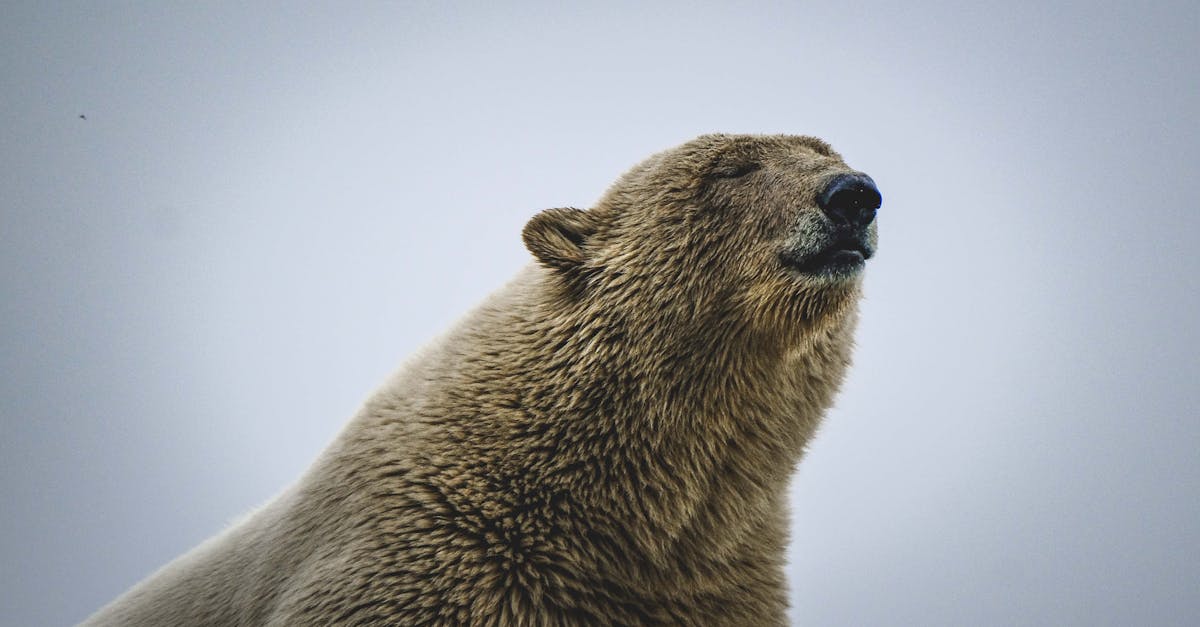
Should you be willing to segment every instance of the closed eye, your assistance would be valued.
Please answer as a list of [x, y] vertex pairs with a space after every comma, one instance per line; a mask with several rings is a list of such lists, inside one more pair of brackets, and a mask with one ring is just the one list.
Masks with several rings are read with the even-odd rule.
[[710, 171], [710, 175], [714, 178], [736, 178], [744, 176], [761, 168], [761, 164], [752, 162], [746, 162], [744, 163], [738, 163], [718, 165]]

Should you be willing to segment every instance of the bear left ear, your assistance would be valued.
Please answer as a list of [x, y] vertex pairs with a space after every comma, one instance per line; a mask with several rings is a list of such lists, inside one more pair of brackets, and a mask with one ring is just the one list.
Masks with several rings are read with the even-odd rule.
[[534, 216], [525, 226], [522, 233], [523, 240], [527, 248], [541, 264], [549, 268], [564, 271], [568, 271], [581, 265], [586, 257], [584, 245], [589, 237], [596, 232], [597, 226], [595, 218], [586, 211], [574, 208], [551, 208], [543, 211]]

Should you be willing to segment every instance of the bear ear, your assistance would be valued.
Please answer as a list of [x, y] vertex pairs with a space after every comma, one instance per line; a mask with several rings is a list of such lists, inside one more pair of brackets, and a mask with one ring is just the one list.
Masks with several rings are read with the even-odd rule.
[[584, 262], [586, 257], [585, 244], [588, 238], [595, 233], [597, 226], [595, 218], [586, 211], [574, 208], [551, 208], [543, 211], [534, 216], [525, 226], [522, 233], [523, 241], [528, 249], [540, 263], [549, 268], [566, 271], [576, 268]]

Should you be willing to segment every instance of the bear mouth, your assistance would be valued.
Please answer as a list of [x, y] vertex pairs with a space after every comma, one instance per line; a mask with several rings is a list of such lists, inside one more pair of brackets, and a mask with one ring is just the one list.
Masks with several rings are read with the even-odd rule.
[[820, 275], [855, 273], [865, 267], [866, 260], [871, 258], [874, 252], [868, 244], [861, 240], [850, 238], [843, 238], [835, 241], [829, 246], [814, 254], [798, 259], [791, 255], [785, 253], [782, 257], [783, 262], [791, 268], [803, 274]]

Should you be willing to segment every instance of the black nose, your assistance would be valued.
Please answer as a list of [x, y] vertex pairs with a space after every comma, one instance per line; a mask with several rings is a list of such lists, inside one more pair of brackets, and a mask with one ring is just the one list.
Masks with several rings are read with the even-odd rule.
[[863, 228], [872, 222], [881, 203], [881, 196], [874, 182], [869, 176], [859, 173], [838, 174], [830, 180], [818, 197], [817, 204], [836, 224], [852, 228]]

